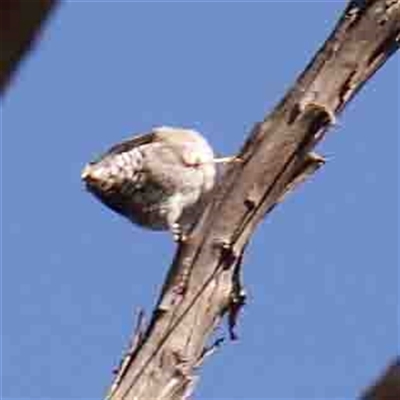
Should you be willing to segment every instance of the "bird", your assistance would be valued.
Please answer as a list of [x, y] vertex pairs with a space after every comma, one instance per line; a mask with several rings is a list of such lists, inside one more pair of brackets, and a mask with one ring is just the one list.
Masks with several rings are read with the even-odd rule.
[[85, 166], [81, 175], [87, 190], [107, 206], [136, 225], [153, 230], [170, 230], [175, 241], [182, 241], [202, 212], [208, 197], [213, 190], [218, 175], [217, 164], [225, 164], [236, 160], [236, 157], [228, 157], [216, 158], [213, 149], [204, 137], [197, 131], [185, 128], [163, 126], [153, 128], [150, 132], [134, 136], [115, 145], [98, 158]]

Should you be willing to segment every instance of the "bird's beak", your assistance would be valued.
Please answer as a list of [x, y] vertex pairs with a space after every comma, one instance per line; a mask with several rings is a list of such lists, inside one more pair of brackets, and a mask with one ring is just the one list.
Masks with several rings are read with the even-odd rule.
[[81, 173], [81, 179], [84, 181], [86, 181], [89, 176], [90, 176], [91, 172], [91, 165], [89, 164], [87, 164], [83, 169]]
[[86, 182], [91, 181], [100, 181], [104, 179], [104, 168], [101, 167], [92, 163], [88, 163], [83, 169], [81, 173], [81, 179]]

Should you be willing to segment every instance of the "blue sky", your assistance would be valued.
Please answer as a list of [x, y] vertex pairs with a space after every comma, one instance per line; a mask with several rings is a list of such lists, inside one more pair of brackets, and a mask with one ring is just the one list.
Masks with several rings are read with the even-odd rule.
[[[39, 46], [26, 60], [2, 104], [1, 170], [2, 200], [2, 386], [4, 398], [101, 399], [111, 380], [111, 373], [126, 347], [137, 307], [144, 307], [149, 314], [175, 250], [170, 235], [141, 230], [110, 211], [85, 192], [79, 178], [82, 166], [108, 147], [134, 133], [145, 132], [155, 125], [175, 125], [195, 128], [202, 132], [221, 155], [238, 151], [251, 127], [279, 100], [331, 30], [345, 3], [339, 0], [319, 2], [195, 2], [64, 2], [50, 20]], [[239, 341], [227, 344], [204, 365], [194, 399], [352, 399], [377, 375], [398, 350], [398, 288], [399, 284], [398, 241], [399, 60], [397, 55], [387, 63], [352, 102], [318, 150], [330, 159], [325, 168], [281, 205], [259, 226], [244, 259], [244, 280], [249, 298], [238, 327]]]

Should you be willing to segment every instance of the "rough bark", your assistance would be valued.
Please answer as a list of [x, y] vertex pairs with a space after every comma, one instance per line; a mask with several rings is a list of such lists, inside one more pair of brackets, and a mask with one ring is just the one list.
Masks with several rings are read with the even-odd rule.
[[2, 0], [0, 6], [0, 36], [1, 40], [0, 59], [0, 91], [3, 92], [7, 87], [11, 78], [21, 59], [32, 45], [41, 26], [58, 0]]
[[323, 159], [309, 152], [321, 139], [348, 102], [372, 75], [399, 48], [400, 32], [400, 0], [350, 1], [331, 35], [293, 86], [269, 116], [256, 125], [239, 153], [242, 163], [232, 163], [202, 217], [187, 240], [179, 245], [148, 327], [144, 330], [138, 328], [133, 342], [116, 375], [107, 397], [112, 400], [155, 399], [186, 399], [190, 394], [196, 381], [196, 369], [219, 344], [218, 339], [213, 345], [209, 345], [214, 330], [223, 317], [227, 316], [231, 337], [234, 337], [234, 326], [245, 297], [240, 281], [241, 263], [244, 250], [257, 224], [268, 213], [293, 189], [323, 164]]

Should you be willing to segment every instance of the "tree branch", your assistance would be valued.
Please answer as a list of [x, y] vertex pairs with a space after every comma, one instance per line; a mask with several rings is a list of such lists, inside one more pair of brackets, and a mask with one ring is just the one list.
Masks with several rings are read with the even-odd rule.
[[[227, 315], [232, 333], [241, 306], [246, 298], [239, 279], [242, 256], [252, 233], [259, 222], [290, 192], [323, 164], [323, 159], [309, 152], [323, 137], [348, 102], [364, 84], [399, 47], [400, 33], [400, 0], [369, 0], [365, 1], [350, 1], [333, 32], [291, 89], [268, 117], [256, 125], [239, 154], [243, 162], [230, 165], [205, 212], [187, 240], [179, 246], [148, 327], [134, 350], [127, 355], [111, 389], [108, 397], [113, 400], [154, 399], [184, 399], [188, 397], [196, 381], [195, 372], [208, 350], [207, 342], [223, 316]], [[184, 290], [178, 290], [184, 281]]]
[[13, 74], [22, 58], [27, 52], [34, 42], [37, 34], [50, 12], [58, 2], [57, 0], [2, 0], [0, 7], [0, 33], [1, 41], [0, 64], [0, 92], [5, 91]]
[[378, 378], [376, 382], [363, 393], [360, 400], [394, 400], [400, 398], [400, 358], [397, 358], [388, 366], [382, 375]]

